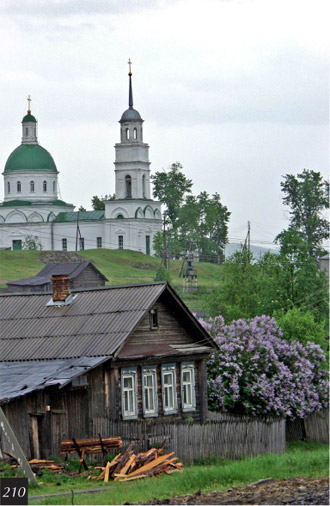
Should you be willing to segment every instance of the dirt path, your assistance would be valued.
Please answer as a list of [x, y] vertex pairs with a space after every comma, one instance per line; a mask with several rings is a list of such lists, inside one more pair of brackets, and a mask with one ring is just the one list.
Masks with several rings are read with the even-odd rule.
[[199, 491], [193, 495], [179, 496], [163, 500], [153, 499], [155, 500], [143, 504], [166, 504], [175, 505], [179, 504], [206, 505], [245, 505], [249, 504], [260, 505], [329, 505], [329, 481], [328, 477], [322, 477], [320, 478], [293, 478], [281, 480], [269, 480], [262, 483], [258, 482], [241, 488], [234, 487], [226, 491], [210, 493], [206, 494]]

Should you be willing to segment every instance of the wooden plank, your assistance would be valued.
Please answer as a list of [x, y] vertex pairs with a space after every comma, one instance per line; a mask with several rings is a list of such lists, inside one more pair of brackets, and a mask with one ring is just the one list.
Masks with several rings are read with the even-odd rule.
[[28, 479], [31, 484], [38, 485], [38, 483], [25, 456], [7, 419], [1, 407], [0, 408], [0, 427], [6, 439], [10, 445], [13, 452], [18, 461], [20, 466], [22, 469], [24, 474]]
[[133, 476], [139, 473], [139, 474], [149, 470], [156, 466], [157, 466], [165, 461], [175, 453], [173, 452], [168, 453], [168, 454], [161, 456], [145, 465], [135, 471], [131, 472], [129, 476]]

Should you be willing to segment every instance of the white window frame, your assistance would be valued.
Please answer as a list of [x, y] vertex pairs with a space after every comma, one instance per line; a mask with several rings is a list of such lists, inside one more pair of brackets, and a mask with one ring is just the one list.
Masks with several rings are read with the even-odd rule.
[[[194, 362], [181, 362], [181, 373], [180, 377], [181, 381], [181, 394], [182, 410], [183, 412], [190, 411], [194, 411], [196, 408], [196, 396], [195, 381], [195, 377]], [[186, 392], [190, 389], [190, 398], [191, 396], [190, 402], [185, 401], [185, 390]], [[184, 376], [187, 372], [190, 376], [189, 381], [184, 380]]]
[[[163, 364], [161, 367], [162, 391], [163, 406], [163, 410], [165, 415], [177, 413], [177, 401], [176, 378], [176, 364]], [[166, 402], [166, 400], [169, 396], [169, 391], [172, 391], [172, 402], [170, 403]], [[165, 383], [165, 377], [172, 379], [171, 383]]]
[[[152, 417], [158, 415], [158, 400], [157, 389], [158, 391], [157, 384], [157, 366], [142, 366], [142, 376], [141, 380], [142, 384], [142, 393], [143, 413], [144, 417]], [[146, 397], [153, 400], [153, 408], [147, 407]], [[145, 380], [148, 378], [151, 378], [151, 386], [145, 384]]]
[[[127, 368], [121, 368], [121, 395], [122, 403], [121, 401], [122, 411], [122, 418], [126, 420], [129, 419], [135, 419], [138, 417], [137, 394], [137, 367], [129, 367]], [[132, 384], [131, 388], [124, 387], [124, 380], [128, 378], [132, 379]], [[132, 402], [130, 407], [126, 402], [129, 397], [125, 394], [132, 392]]]

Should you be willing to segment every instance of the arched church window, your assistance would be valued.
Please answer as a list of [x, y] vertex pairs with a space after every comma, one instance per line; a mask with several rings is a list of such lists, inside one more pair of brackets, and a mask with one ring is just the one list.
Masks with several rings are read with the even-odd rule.
[[28, 129], [26, 126], [25, 131], [25, 135], [28, 136], [28, 132], [29, 134]]
[[56, 191], [56, 183], [57, 182], [53, 181], [53, 193], [57, 192]]
[[34, 192], [35, 190], [35, 185], [34, 181], [30, 181], [30, 192]]
[[125, 217], [121, 214], [119, 214], [115, 217], [118, 219], [122, 219]]
[[146, 198], [146, 194], [145, 181], [145, 175], [143, 175], [142, 178], [142, 190], [143, 198]]
[[43, 181], [43, 192], [47, 192], [47, 181]]
[[132, 196], [132, 185], [131, 176], [127, 175], [125, 178], [125, 184], [126, 198], [131, 198]]
[[126, 128], [126, 140], [129, 140], [129, 130], [130, 129]]
[[17, 181], [17, 193], [21, 193], [21, 182], [19, 181]]
[[10, 182], [7, 182], [7, 192], [10, 193]]
[[133, 137], [135, 141], [137, 138], [137, 130], [135, 127], [133, 131]]

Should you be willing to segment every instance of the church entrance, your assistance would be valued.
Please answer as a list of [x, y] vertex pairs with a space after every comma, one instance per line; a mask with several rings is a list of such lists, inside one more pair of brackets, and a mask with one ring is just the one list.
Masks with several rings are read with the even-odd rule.
[[12, 249], [15, 250], [22, 250], [22, 241], [20, 240], [13, 240], [12, 243]]

